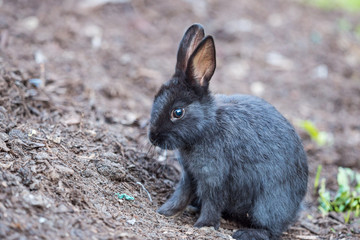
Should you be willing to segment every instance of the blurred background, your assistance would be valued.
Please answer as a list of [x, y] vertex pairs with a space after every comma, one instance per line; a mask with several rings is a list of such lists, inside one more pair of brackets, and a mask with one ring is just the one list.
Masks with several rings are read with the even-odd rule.
[[[177, 1], [145, 0], [70, 0], [58, 1], [22, 0], [10, 1], [0, 0], [0, 102], [3, 115], [0, 130], [5, 134], [0, 145], [1, 163], [5, 172], [22, 183], [4, 195], [9, 199], [21, 190], [40, 192], [52, 200], [54, 206], [66, 205], [89, 211], [104, 211], [120, 225], [104, 224], [99, 216], [97, 229], [108, 229], [111, 238], [126, 231], [136, 233], [123, 238], [151, 237], [146, 229], [155, 227], [150, 220], [138, 225], [142, 217], [135, 217], [131, 205], [123, 206], [126, 217], [121, 219], [110, 210], [114, 200], [109, 192], [121, 189], [141, 198], [148, 199], [138, 187], [110, 181], [112, 175], [92, 161], [106, 159], [105, 152], [114, 152], [115, 166], [105, 162], [100, 166], [122, 169], [124, 175], [131, 174], [145, 186], [157, 201], [162, 202], [172, 190], [179, 173], [175, 163], [157, 161], [165, 157], [160, 153], [143, 156], [147, 149], [146, 127], [154, 95], [163, 82], [169, 79], [174, 71], [178, 44], [185, 30], [193, 23], [202, 23], [206, 33], [214, 37], [217, 54], [217, 68], [209, 88], [215, 93], [233, 94], [238, 93], [255, 95], [265, 99], [276, 107], [296, 127], [302, 138], [309, 160], [310, 171], [308, 207], [300, 221], [286, 236], [290, 239], [353, 238], [360, 237], [355, 229], [359, 229], [360, 187], [360, 153], [360, 0], [256, 0], [252, 1], [186, 0]], [[53, 194], [59, 183], [50, 177], [53, 161], [45, 165], [45, 174], [30, 170], [45, 164], [34, 160], [39, 151], [47, 152], [49, 159], [57, 158], [58, 164], [69, 169], [55, 168], [59, 175], [67, 176], [69, 192]], [[42, 145], [31, 150], [18, 146], [10, 132], [15, 129], [27, 134], [32, 133], [41, 139], [58, 138], [63, 147]], [[30, 207], [14, 203], [3, 207], [14, 210], [1, 220], [4, 227], [1, 233], [31, 234], [22, 225], [14, 226], [27, 213], [15, 214], [16, 208], [25, 209]], [[94, 183], [93, 190], [81, 190], [74, 198], [72, 183], [81, 179], [85, 185], [92, 179], [110, 177], [106, 184], [111, 190], [100, 195], [98, 183]], [[195, 217], [187, 214], [173, 230], [154, 230], [154, 237], [179, 238], [178, 232], [185, 231], [181, 226], [184, 221], [191, 227]], [[337, 207], [329, 203], [339, 192], [339, 186], [345, 186], [347, 198], [338, 200], [350, 201]], [[37, 229], [33, 234], [37, 235], [43, 232], [59, 236], [56, 230], [44, 227], [40, 230], [38, 218], [31, 226]], [[142, 208], [149, 209], [145, 217], [152, 219], [157, 204], [144, 201]], [[30, 206], [34, 215], [50, 220], [51, 210], [40, 213]], [[32, 179], [27, 186], [24, 182], [24, 166], [29, 167]], [[175, 221], [157, 217], [159, 226], [173, 225]], [[80, 174], [88, 168], [95, 172], [86, 179]], [[185, 237], [205, 235], [201, 231], [193, 230]], [[72, 229], [73, 225], [63, 223], [54, 229]], [[84, 224], [81, 237], [89, 236], [88, 225]], [[102, 207], [97, 206], [104, 196], [109, 200]], [[209, 232], [207, 237], [221, 238], [217, 233]], [[220, 233], [227, 237], [232, 231], [225, 229]], [[79, 199], [94, 199], [84, 205]], [[84, 135], [75, 135], [85, 129], [90, 130]], [[47, 192], [41, 186], [46, 183], [50, 185]], [[30, 187], [36, 180], [39, 186], [34, 189]], [[164, 190], [158, 197], [160, 185]], [[75, 211], [71, 218], [78, 219]], [[345, 217], [337, 213], [345, 211]], [[79, 154], [86, 159], [79, 160]], [[168, 176], [163, 171], [170, 171]], [[342, 177], [350, 180], [341, 181]]]

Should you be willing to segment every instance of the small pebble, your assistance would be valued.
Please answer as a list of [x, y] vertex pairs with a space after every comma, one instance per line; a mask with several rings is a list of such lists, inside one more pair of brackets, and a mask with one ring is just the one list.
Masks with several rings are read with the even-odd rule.
[[39, 25], [39, 19], [35, 16], [31, 16], [27, 17], [21, 20], [20, 23], [21, 26], [28, 31], [34, 31]]
[[35, 157], [36, 160], [46, 160], [50, 159], [50, 157], [47, 152], [38, 152]]
[[10, 150], [7, 146], [5, 142], [0, 138], [0, 151], [3, 150], [1, 151], [9, 152]]
[[51, 206], [51, 203], [43, 196], [39, 194], [32, 194], [27, 192], [23, 194], [23, 198], [24, 202], [25, 202], [33, 206], [39, 207], [48, 208]]
[[55, 167], [58, 171], [59, 169], [59, 172], [65, 175], [72, 175], [74, 174], [74, 170], [65, 166], [59, 165], [55, 165]]
[[48, 220], [46, 218], [42, 217], [40, 217], [38, 221], [40, 222], [38, 223], [42, 223], [41, 224], [46, 222]]
[[323, 64], [322, 64], [318, 66], [314, 69], [313, 75], [315, 78], [322, 79], [326, 79], [328, 76], [328, 71], [329, 73], [327, 65]]
[[250, 85], [250, 89], [252, 93], [253, 94], [260, 97], [261, 96], [262, 96], [265, 91], [265, 87], [263, 83], [259, 82], [254, 82]]
[[4, 141], [5, 142], [7, 142], [9, 140], [9, 136], [5, 133], [4, 132], [0, 132], [0, 139]]
[[136, 222], [136, 220], [137, 219], [133, 218], [130, 220], [125, 221], [131, 225], [134, 225]]
[[39, 88], [42, 84], [42, 80], [37, 78], [33, 78], [35, 79], [29, 79], [29, 83], [37, 88]]
[[294, 68], [294, 64], [292, 60], [289, 59], [277, 52], [269, 52], [266, 56], [266, 62], [270, 65], [277, 67], [283, 70], [291, 70]]

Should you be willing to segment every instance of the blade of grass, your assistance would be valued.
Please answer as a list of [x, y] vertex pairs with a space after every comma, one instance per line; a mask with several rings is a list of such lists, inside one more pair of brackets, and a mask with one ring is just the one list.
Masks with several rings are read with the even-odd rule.
[[322, 169], [322, 165], [318, 165], [315, 179], [314, 184], [314, 196], [318, 190], [319, 184], [320, 176]]

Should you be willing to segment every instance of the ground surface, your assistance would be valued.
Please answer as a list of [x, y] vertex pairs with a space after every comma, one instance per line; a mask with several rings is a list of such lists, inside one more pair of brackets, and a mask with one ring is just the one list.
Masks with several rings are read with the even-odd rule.
[[[308, 206], [298, 221], [283, 235], [283, 239], [359, 239], [359, 221], [344, 225], [342, 218], [335, 215], [324, 217], [318, 212], [316, 198], [311, 193], [317, 165], [324, 165], [323, 175], [331, 189], [335, 187], [337, 166], [345, 166], [360, 170], [360, 41], [354, 34], [339, 27], [339, 20], [344, 19], [351, 24], [360, 23], [358, 15], [339, 11], [329, 12], [307, 6], [295, 1], [193, 1], [121, 1], [96, 5], [99, 1], [20, 1], [0, 1], [0, 238], [17, 239], [228, 239], [237, 226], [223, 221], [218, 232], [210, 228], [196, 229], [192, 227], [198, 216], [188, 212], [176, 218], [166, 218], [156, 214], [156, 209], [172, 192], [179, 176], [178, 167], [171, 154], [166, 155], [158, 151], [148, 151], [150, 147], [146, 137], [146, 131], [152, 99], [158, 87], [171, 75], [174, 68], [177, 44], [186, 28], [194, 22], [201, 22], [209, 33], [215, 37], [218, 61], [218, 67], [211, 84], [212, 91], [226, 94], [243, 93], [259, 95], [273, 104], [294, 124], [300, 119], [312, 120], [319, 129], [333, 134], [334, 144], [319, 148], [299, 129], [309, 160], [310, 172]], [[119, 200], [114, 193], [125, 193], [135, 197], [135, 201]], [[34, 79], [41, 79], [38, 87], [33, 87]]]

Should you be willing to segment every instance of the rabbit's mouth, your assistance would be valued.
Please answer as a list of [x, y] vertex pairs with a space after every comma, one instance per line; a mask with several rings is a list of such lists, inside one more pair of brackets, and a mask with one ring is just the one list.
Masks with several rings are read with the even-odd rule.
[[161, 149], [172, 150], [177, 149], [178, 147], [175, 143], [175, 139], [172, 139], [172, 137], [161, 135], [163, 134], [156, 134], [152, 132], [149, 132], [149, 139], [152, 144], [161, 148]]

